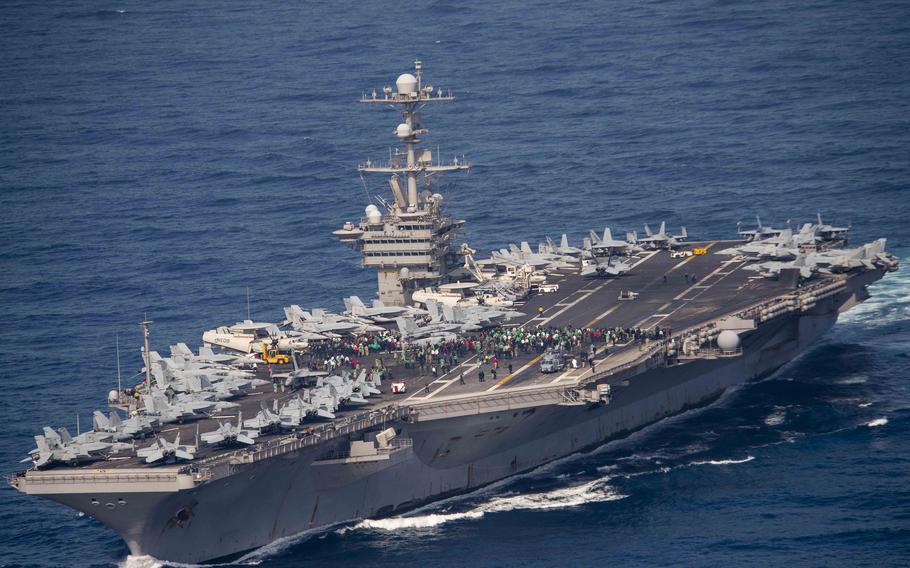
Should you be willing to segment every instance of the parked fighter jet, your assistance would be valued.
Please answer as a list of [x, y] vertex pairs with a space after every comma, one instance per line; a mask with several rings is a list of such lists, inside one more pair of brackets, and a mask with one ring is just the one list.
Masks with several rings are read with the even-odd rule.
[[551, 238], [547, 235], [545, 246], [540, 252], [545, 252], [551, 254], [555, 254], [565, 256], [577, 256], [581, 254], [582, 249], [570, 245], [566, 234], [562, 234], [560, 244], [557, 246]]
[[368, 376], [366, 369], [362, 369], [358, 375], [353, 381], [352, 385], [354, 390], [361, 393], [364, 397], [377, 396], [381, 394], [379, 387], [381, 383], [378, 373], [374, 374]]
[[718, 251], [718, 254], [739, 255], [751, 258], [775, 260], [794, 260], [800, 252], [807, 252], [816, 248], [816, 233], [815, 226], [807, 223], [802, 226], [796, 235], [791, 229], [782, 229], [778, 235], [759, 240], [754, 240], [745, 244], [728, 248]]
[[429, 299], [426, 303], [431, 320], [431, 324], [454, 324], [459, 331], [465, 332], [478, 330], [496, 325], [506, 320], [525, 315], [521, 312], [482, 305], [454, 306], [446, 304], [441, 304]]
[[219, 422], [218, 428], [213, 431], [201, 434], [200, 437], [205, 444], [210, 445], [228, 446], [235, 445], [251, 445], [255, 443], [255, 439], [258, 435], [258, 431], [241, 429], [242, 423], [242, 415], [238, 415], [238, 422], [236, 426], [229, 422]]
[[374, 325], [365, 320], [349, 316], [343, 316], [320, 309], [314, 309], [310, 311], [305, 311], [297, 305], [293, 305], [283, 308], [286, 318], [284, 325], [290, 326], [294, 331], [324, 335], [330, 335], [351, 333], [360, 334], [385, 331], [383, 327]]
[[112, 434], [113, 439], [119, 441], [126, 440], [138, 437], [145, 437], [153, 432], [159, 425], [159, 420], [142, 415], [135, 415], [123, 421], [117, 412], [111, 411], [108, 417], [101, 412], [96, 410], [93, 414], [93, 430], [97, 432], [103, 432]]
[[823, 223], [822, 218], [820, 213], [817, 213], [817, 221], [816, 232], [819, 238], [824, 241], [834, 241], [845, 238], [846, 233], [850, 230], [851, 226], [843, 227], [838, 227]]
[[640, 249], [641, 247], [635, 246], [628, 241], [613, 239], [610, 227], [605, 227], [602, 238], [598, 237], [594, 231], [589, 231], [590, 246], [585, 245], [584, 251], [593, 251], [594, 254], [602, 256], [625, 252], [631, 252], [631, 248]]
[[243, 421], [243, 427], [255, 430], [259, 433], [265, 432], [279, 428], [281, 421], [278, 411], [278, 402], [276, 398], [273, 402], [273, 410], [269, 409], [265, 401], [260, 401], [260, 410], [254, 418]]
[[440, 323], [432, 323], [422, 326], [418, 326], [413, 319], [401, 317], [395, 319], [404, 342], [416, 345], [431, 345], [456, 339], [457, 335], [454, 332], [458, 326], [454, 324]]
[[785, 229], [778, 229], [763, 226], [759, 216], [756, 214], [756, 229], [744, 230], [741, 229], [741, 223], [737, 222], [737, 231], [739, 235], [748, 241], [753, 241], [762, 240], [767, 238], [779, 236]]
[[[592, 243], [589, 239], [585, 239], [585, 253], [582, 259], [582, 264], [580, 268], [580, 275], [587, 277], [616, 277], [629, 272], [632, 268], [630, 264], [622, 260], [620, 256], [614, 255], [608, 252], [605, 261], [601, 260], [602, 256], [595, 253]], [[610, 236], [606, 228], [604, 238], [604, 242]], [[602, 250], [612, 251], [612, 247], [607, 247]]]
[[328, 375], [326, 371], [312, 371], [308, 369], [299, 367], [295, 353], [292, 352], [290, 358], [293, 365], [293, 371], [287, 372], [273, 372], [270, 376], [274, 379], [280, 379], [284, 381], [285, 386], [292, 388], [297, 388], [302, 385], [310, 382], [315, 383], [317, 378]]
[[661, 222], [658, 232], [654, 233], [646, 223], [644, 226], [646, 236], [637, 241], [643, 243], [653, 249], [668, 248], [672, 248], [682, 243], [687, 237], [687, 232], [684, 226], [680, 228], [680, 233], [676, 235], [668, 235], [666, 232], [666, 222]]
[[846, 272], [857, 269], [870, 269], [875, 267], [877, 263], [891, 264], [891, 255], [885, 252], [886, 239], [882, 238], [859, 247], [847, 249], [832, 249], [814, 254], [813, 258], [816, 264], [827, 272]]
[[394, 321], [397, 316], [408, 315], [412, 317], [425, 314], [425, 312], [417, 308], [405, 306], [387, 306], [379, 300], [374, 299], [371, 307], [366, 306], [358, 296], [352, 296], [342, 299], [346, 308], [345, 313], [346, 315], [369, 319], [375, 322], [385, 323]]
[[36, 448], [29, 452], [29, 456], [19, 463], [33, 462], [36, 468], [40, 468], [60, 463], [70, 465], [74, 465], [96, 461], [106, 458], [111, 453], [133, 448], [131, 444], [125, 444], [117, 442], [110, 442], [112, 435], [105, 433], [88, 432], [72, 438], [66, 428], [61, 428], [56, 431], [45, 425], [42, 435], [35, 436]]
[[163, 424], [196, 420], [207, 417], [206, 412], [215, 409], [216, 404], [206, 401], [181, 401], [174, 397], [169, 401], [163, 391], [157, 390], [150, 394], [141, 395], [143, 406], [142, 413], [149, 418], [158, 420]]
[[338, 405], [362, 405], [368, 402], [364, 397], [363, 393], [355, 391], [353, 381], [337, 375], [333, 375], [321, 378], [317, 381], [317, 388], [326, 386], [330, 387], [330, 392], [338, 402]]
[[798, 269], [801, 278], [806, 279], [810, 278], [816, 270], [816, 264], [814, 260], [814, 254], [807, 255], [799, 253], [792, 261], [770, 261], [742, 266], [744, 270], [748, 270], [760, 272], [764, 276], [768, 278], [778, 278], [784, 269]]
[[180, 444], [180, 434], [179, 431], [175, 438], [174, 442], [168, 442], [164, 437], [158, 437], [154, 443], [148, 447], [139, 449], [136, 453], [138, 458], [145, 458], [145, 462], [149, 464], [158, 463], [171, 463], [179, 461], [189, 461], [194, 459], [196, 450], [195, 446]]
[[334, 419], [334, 408], [330, 409], [323, 399], [322, 404], [315, 403], [311, 390], [306, 390], [301, 394], [299, 394], [287, 402], [280, 410], [279, 416], [282, 428], [294, 428], [299, 426], [306, 421], [313, 419], [330, 420]]

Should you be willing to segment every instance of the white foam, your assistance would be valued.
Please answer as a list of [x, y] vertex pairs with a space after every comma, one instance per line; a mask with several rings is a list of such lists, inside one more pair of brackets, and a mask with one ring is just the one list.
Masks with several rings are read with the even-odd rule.
[[161, 568], [165, 565], [160, 561], [150, 556], [138, 556], [128, 555], [119, 565], [120, 568]]
[[619, 500], [627, 497], [616, 492], [607, 483], [610, 477], [603, 477], [583, 484], [557, 489], [549, 492], [516, 494], [496, 497], [468, 511], [451, 513], [432, 513], [421, 515], [409, 515], [382, 519], [361, 521], [353, 528], [358, 529], [375, 529], [393, 532], [402, 530], [432, 528], [453, 521], [480, 519], [487, 514], [520, 510], [543, 510], [575, 507], [591, 503]]
[[232, 564], [254, 565], [262, 563], [264, 558], [280, 553], [292, 546], [308, 540], [314, 536], [318, 536], [327, 532], [333, 527], [350, 522], [351, 520], [311, 529], [310, 529], [275, 540], [259, 548], [254, 550], [243, 556]]
[[747, 457], [738, 460], [734, 459], [716, 460], [712, 460], [692, 462], [688, 465], [694, 466], [703, 465], [732, 465], [745, 463], [755, 460], [754, 456], [748, 455]]
[[877, 427], [886, 425], [890, 421], [886, 417], [882, 417], [870, 421], [865, 424], [865, 426], [870, 427]]
[[781, 424], [785, 421], [786, 417], [786, 411], [782, 408], [776, 408], [774, 412], [765, 417], [763, 421], [765, 425], [770, 426], [776, 426]]
[[868, 381], [868, 376], [864, 374], [854, 374], [846, 377], [842, 379], [836, 381], [835, 380], [836, 384], [844, 385], [863, 384]]
[[857, 405], [857, 406], [861, 408], [865, 408], [870, 406], [874, 404], [873, 402], [865, 402]]

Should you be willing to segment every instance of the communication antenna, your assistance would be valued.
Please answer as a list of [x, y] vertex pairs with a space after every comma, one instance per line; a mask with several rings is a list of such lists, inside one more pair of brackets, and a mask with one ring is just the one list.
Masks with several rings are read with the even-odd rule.
[[80, 414], [76, 413], [76, 424], [77, 436], [79, 436], [81, 434], [80, 429], [80, 422], [79, 415]]
[[148, 319], [147, 313], [146, 312], [144, 321], [139, 323], [143, 330], [144, 342], [145, 383], [146, 394], [150, 394], [151, 381], [150, 364], [150, 326], [153, 322]]
[[247, 285], [246, 289], [247, 311], [247, 319], [251, 321], [250, 296], [250, 289]]
[[117, 370], [118, 392], [118, 398], [120, 397], [119, 393], [122, 392], [121, 366], [119, 344], [119, 334], [116, 334], [116, 350]]

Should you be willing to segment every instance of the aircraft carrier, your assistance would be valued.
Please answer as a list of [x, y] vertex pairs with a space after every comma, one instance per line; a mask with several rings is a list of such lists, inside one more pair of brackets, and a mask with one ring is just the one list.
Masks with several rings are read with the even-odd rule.
[[[298, 391], [261, 384], [237, 400], [238, 408], [188, 423], [158, 427], [161, 438], [196, 442], [184, 460], [178, 447], [88, 460], [37, 458], [33, 467], [11, 477], [8, 482], [21, 492], [48, 498], [88, 514], [122, 536], [132, 554], [193, 563], [233, 557], [284, 537], [360, 519], [400, 514], [433, 501], [463, 493], [612, 439], [714, 398], [730, 386], [771, 374], [807, 348], [835, 324], [838, 315], [870, 297], [867, 287], [898, 266], [880, 242], [846, 253], [842, 231], [826, 232], [820, 221], [794, 253], [783, 251], [799, 237], [783, 230], [742, 231], [729, 241], [683, 242], [661, 230], [640, 240], [630, 234], [625, 244], [602, 248], [627, 248], [616, 271], [611, 250], [605, 261], [590, 254], [588, 268], [548, 270], [545, 281], [534, 284], [517, 274], [512, 284], [526, 289], [504, 302], [523, 313], [499, 329], [616, 329], [661, 330], [642, 339], [596, 343], [590, 363], [541, 372], [541, 350], [515, 350], [513, 358], [499, 362], [500, 375], [492, 381], [490, 363], [473, 351], [439, 373], [403, 364], [407, 349], [369, 355], [374, 365], [388, 367], [406, 392], [393, 393], [387, 380], [363, 404], [334, 408], [329, 420], [307, 422], [296, 428], [261, 429], [255, 439], [235, 447], [201, 444], [198, 433], [217, 430], [225, 416], [254, 416], [297, 396]], [[419, 145], [427, 130], [420, 122], [420, 108], [454, 100], [453, 93], [424, 84], [419, 61], [414, 72], [401, 75], [394, 86], [362, 95], [364, 104], [398, 107], [404, 119], [393, 133], [403, 145], [385, 163], [362, 163], [360, 171], [390, 174], [391, 197], [368, 207], [362, 220], [345, 224], [335, 235], [362, 252], [364, 266], [377, 269], [381, 306], [408, 306], [420, 292], [442, 290], [455, 276], [472, 251], [455, 243], [462, 222], [446, 215], [441, 197], [424, 184], [440, 173], [469, 168], [463, 159], [445, 163]], [[539, 253], [502, 251], [499, 266], [532, 265], [539, 259], [568, 249], [554, 246]], [[489, 279], [486, 289], [495, 291], [480, 306], [508, 297], [500, 280]], [[592, 234], [584, 249], [591, 252], [598, 244]], [[260, 364], [256, 376], [268, 379], [268, 369]], [[122, 391], [109, 401], [122, 406]]]

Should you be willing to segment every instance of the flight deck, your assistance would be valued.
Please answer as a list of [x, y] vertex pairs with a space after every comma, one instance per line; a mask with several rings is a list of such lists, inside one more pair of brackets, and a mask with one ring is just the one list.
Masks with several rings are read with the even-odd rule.
[[[550, 281], [559, 285], [555, 292], [533, 294], [525, 303], [514, 306], [526, 315], [513, 321], [506, 327], [539, 328], [663, 328], [671, 333], [698, 326], [721, 316], [732, 314], [788, 292], [788, 288], [779, 281], [761, 277], [753, 271], [740, 270], [747, 262], [712, 252], [721, 246], [729, 246], [732, 241], [690, 244], [708, 248], [708, 254], [673, 259], [667, 250], [640, 252], [631, 259], [633, 270], [618, 278], [591, 278], [569, 273], [550, 275]], [[381, 396], [369, 397], [367, 405], [339, 407], [334, 421], [313, 422], [300, 428], [297, 436], [317, 435], [377, 409], [455, 399], [548, 385], [573, 385], [579, 380], [636, 358], [644, 346], [631, 343], [615, 345], [596, 354], [594, 370], [583, 364], [575, 369], [571, 364], [558, 373], [542, 374], [538, 364], [543, 354], [517, 352], [514, 358], [500, 360], [497, 379], [492, 381], [489, 363], [483, 364], [481, 355], [471, 354], [446, 373], [436, 377], [402, 365], [398, 353], [383, 353], [380, 357], [390, 370], [394, 381], [407, 384], [406, 394], [392, 394], [387, 382], [383, 384]], [[248, 418], [255, 416], [263, 401], [271, 408], [275, 399], [281, 404], [298, 395], [293, 389], [275, 393], [270, 385], [257, 388], [250, 394], [237, 400], [239, 406], [190, 423], [165, 425], [159, 433], [172, 440], [178, 431], [184, 444], [196, 444], [197, 434], [217, 429], [219, 421], [236, 423], [239, 415]], [[80, 466], [95, 469], [149, 467], [138, 457], [113, 458]], [[197, 461], [233, 450], [199, 445], [195, 453]], [[290, 434], [277, 431], [259, 435], [257, 446]], [[269, 370], [263, 365], [258, 368], [258, 378], [269, 379]], [[620, 294], [634, 292], [634, 299], [620, 299]], [[486, 379], [481, 383], [478, 373], [485, 370]], [[513, 371], [510, 375], [506, 368], [511, 362]]]

